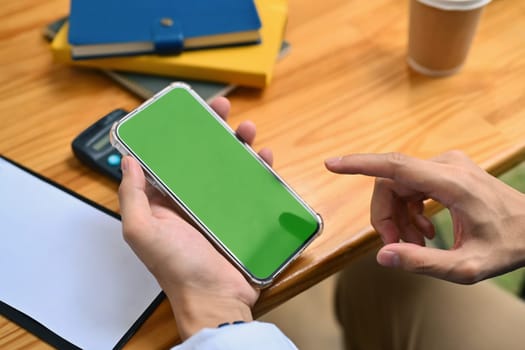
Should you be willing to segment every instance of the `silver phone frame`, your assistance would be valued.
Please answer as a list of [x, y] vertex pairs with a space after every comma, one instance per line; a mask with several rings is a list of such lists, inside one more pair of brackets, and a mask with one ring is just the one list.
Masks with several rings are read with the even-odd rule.
[[[260, 288], [268, 287], [275, 279], [279, 275], [310, 245], [312, 241], [320, 235], [323, 229], [324, 224], [321, 216], [317, 213], [282, 179], [247, 143], [239, 139], [231, 127], [188, 85], [182, 82], [174, 82], [169, 85], [144, 102], [138, 107], [113, 124], [110, 133], [110, 141], [114, 148], [124, 156], [129, 155], [138, 161], [145, 173], [146, 178], [148, 182], [162, 193], [172, 199], [179, 209], [183, 211], [193, 222], [220, 253], [228, 259], [251, 283]], [[118, 135], [118, 128], [125, 122], [172, 90], [180, 88], [185, 89], [245, 148], [261, 165], [273, 174], [279, 181], [303, 206], [308, 211], [316, 218], [318, 227], [316, 232], [294, 253], [275, 271], [269, 277], [262, 279], [255, 277], [242, 263], [218, 238], [184, 203], [133, 151]]]

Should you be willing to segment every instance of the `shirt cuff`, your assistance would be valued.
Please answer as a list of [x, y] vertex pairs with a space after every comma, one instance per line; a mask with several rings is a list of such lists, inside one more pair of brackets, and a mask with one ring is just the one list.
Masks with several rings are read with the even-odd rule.
[[197, 349], [222, 350], [250, 349], [257, 350], [265, 350], [269, 349], [282, 350], [297, 350], [297, 348], [274, 324], [254, 321], [246, 323], [229, 325], [214, 329], [208, 328], [202, 330], [195, 334], [180, 345], [174, 347], [172, 350], [193, 350]]

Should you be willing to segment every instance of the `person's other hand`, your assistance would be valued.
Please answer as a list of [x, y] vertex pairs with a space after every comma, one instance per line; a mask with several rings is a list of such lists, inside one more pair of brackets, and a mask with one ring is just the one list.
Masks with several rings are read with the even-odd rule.
[[[119, 196], [124, 238], [134, 251], [156, 278], [170, 301], [181, 337], [185, 339], [202, 328], [215, 327], [220, 323], [241, 320], [248, 321], [252, 320], [251, 309], [259, 295], [259, 291], [251, 286], [239, 271], [229, 262], [191, 225], [180, 217], [168, 199], [146, 183], [144, 174], [139, 164], [130, 157], [124, 157], [122, 161], [123, 178], [119, 190]], [[255, 136], [255, 125], [250, 122], [242, 122], [237, 129], [238, 136], [251, 145]], [[217, 98], [211, 105], [214, 110], [225, 119], [230, 109], [229, 101], [224, 98]], [[259, 153], [265, 161], [271, 165], [272, 161], [272, 154], [270, 150], [264, 149]]]
[[[424, 274], [459, 283], [473, 283], [523, 266], [525, 262], [525, 195], [506, 185], [480, 168], [460, 151], [451, 151], [429, 160], [421, 160], [397, 153], [381, 154], [358, 154], [326, 160], [325, 164], [330, 171], [343, 174], [362, 174], [377, 177], [371, 203], [371, 223], [386, 245], [378, 252], [377, 259], [381, 265], [402, 268], [409, 271]], [[435, 236], [432, 222], [423, 215], [424, 201], [429, 198], [438, 201], [449, 210], [453, 223], [454, 245], [448, 250], [425, 247], [425, 237], [431, 239]]]

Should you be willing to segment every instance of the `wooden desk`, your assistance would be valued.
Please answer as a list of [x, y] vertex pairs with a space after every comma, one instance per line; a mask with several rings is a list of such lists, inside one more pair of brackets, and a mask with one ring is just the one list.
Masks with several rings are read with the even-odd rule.
[[[284, 275], [274, 286], [264, 292], [254, 313], [260, 315], [330, 275], [377, 242], [376, 236], [370, 227], [368, 210], [373, 180], [359, 176], [337, 176], [326, 171], [322, 163], [325, 158], [349, 153], [398, 151], [421, 157], [429, 157], [450, 149], [461, 149], [490, 171], [501, 172], [521, 159], [525, 136], [525, 2], [496, 0], [488, 6], [466, 66], [460, 74], [446, 79], [429, 79], [410, 72], [405, 63], [408, 3], [391, 0], [354, 1], [344, 0], [305, 1], [291, 0], [287, 38], [292, 44], [291, 54], [276, 66], [274, 82], [264, 91], [242, 88], [232, 94], [231, 125], [246, 119], [255, 121], [259, 130], [256, 147], [267, 146], [273, 148], [276, 156], [275, 168], [325, 219], [326, 228], [323, 234]], [[68, 12], [68, 0], [39, 1], [25, 0], [5, 2], [0, 11], [0, 153], [5, 155], [114, 210], [118, 210], [116, 184], [82, 166], [71, 154], [70, 141], [84, 128], [115, 107], [134, 108], [140, 101], [99, 73], [54, 64], [40, 33], [43, 26]], [[165, 349], [176, 341], [176, 326], [166, 301], [159, 308], [127, 345], [128, 349]], [[0, 348], [44, 349], [46, 345], [12, 323], [0, 318]]]

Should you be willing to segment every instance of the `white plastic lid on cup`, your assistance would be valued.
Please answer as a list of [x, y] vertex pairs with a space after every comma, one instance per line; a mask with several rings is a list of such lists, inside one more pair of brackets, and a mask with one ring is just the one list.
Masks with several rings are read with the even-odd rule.
[[456, 11], [467, 11], [479, 8], [484, 6], [488, 4], [491, 0], [416, 0], [419, 2], [428, 6], [436, 8], [443, 10]]

